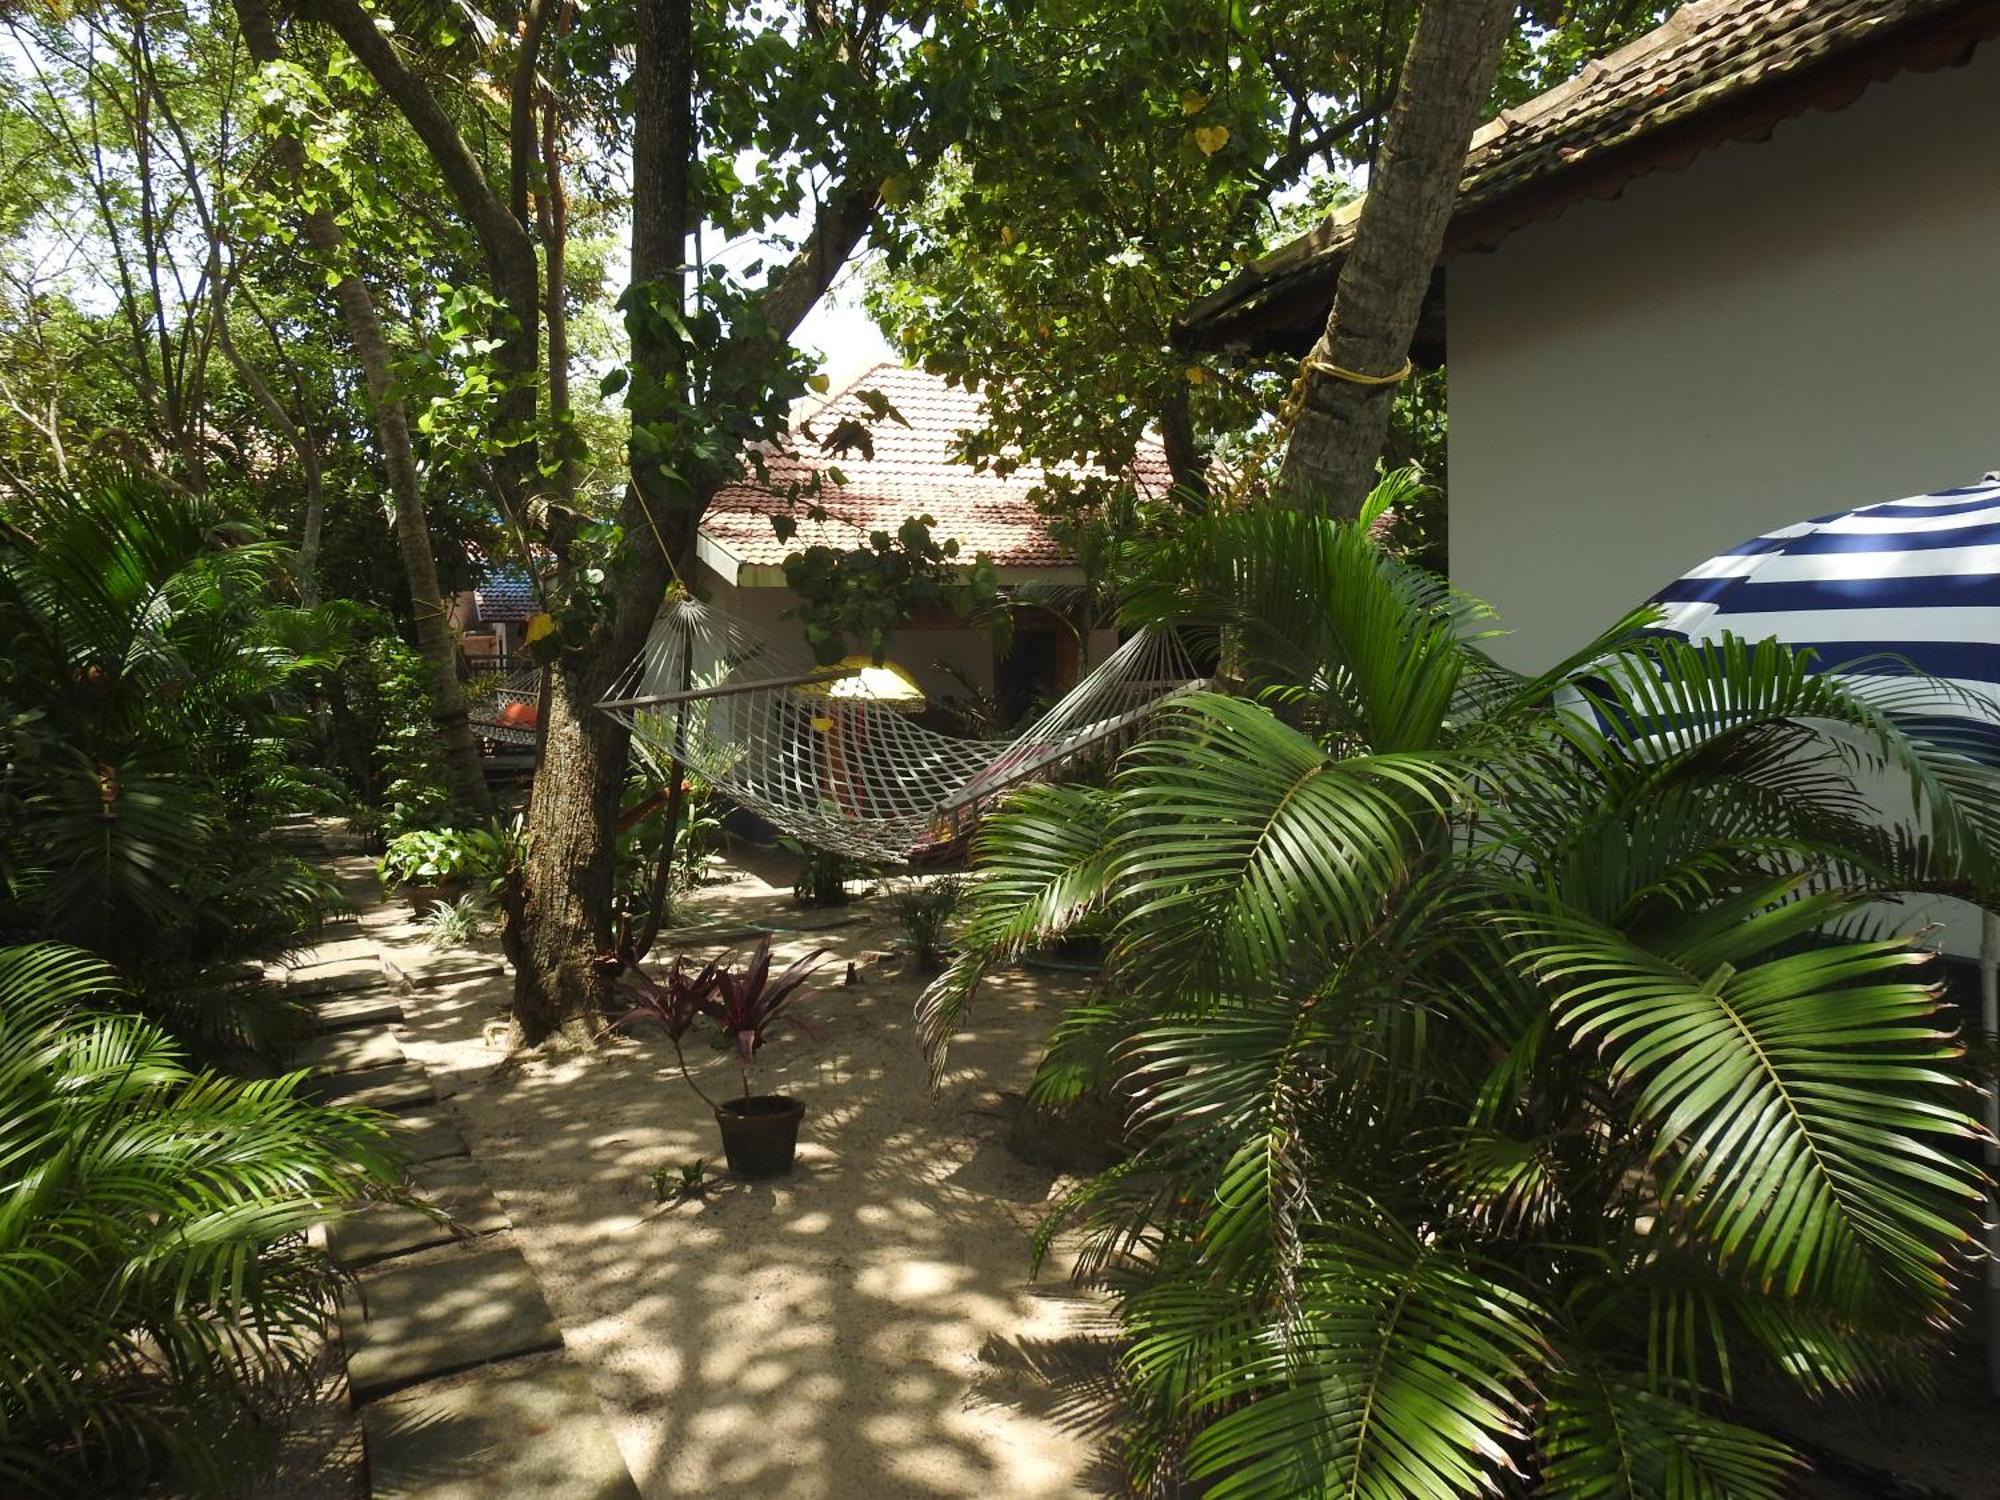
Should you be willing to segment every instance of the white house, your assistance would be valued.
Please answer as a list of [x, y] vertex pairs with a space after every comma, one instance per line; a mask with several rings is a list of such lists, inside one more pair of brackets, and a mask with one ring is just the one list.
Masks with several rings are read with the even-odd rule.
[[[2000, 41], [2000, 7], [1982, 0], [1698, 0], [1577, 78], [1492, 122], [1477, 134], [1416, 355], [1447, 362], [1449, 561], [1457, 582], [1495, 605], [1512, 632], [1497, 654], [1520, 668], [1542, 667], [1579, 645], [1690, 566], [1754, 534], [1819, 514], [1972, 481], [2000, 465]], [[1351, 211], [1270, 256], [1184, 318], [1180, 334], [1196, 347], [1302, 353], [1323, 324], [1352, 225]]]
[[[960, 433], [985, 425], [978, 393], [889, 361], [864, 370], [838, 389], [799, 404], [787, 444], [765, 456], [765, 478], [749, 477], [718, 492], [705, 512], [697, 541], [699, 586], [719, 612], [756, 638], [783, 643], [794, 655], [806, 649], [783, 567], [787, 556], [817, 544], [845, 551], [865, 544], [874, 530], [894, 534], [907, 518], [930, 515], [936, 539], [957, 541], [963, 561], [987, 553], [1003, 588], [1033, 580], [1077, 584], [1084, 576], [1031, 494], [1045, 479], [1039, 465], [1024, 465], [1007, 474], [977, 470], [955, 456]], [[890, 642], [891, 657], [934, 702], [974, 692], [993, 696], [1007, 721], [1037, 700], [1053, 698], [1074, 685], [1083, 664], [1101, 659], [1117, 642], [1109, 630], [1082, 635], [1054, 614], [1038, 609], [1018, 609], [1010, 651], [997, 655], [991, 633], [943, 612], [898, 626]], [[1164, 493], [1172, 482], [1158, 441], [1142, 444], [1130, 479], [1146, 493]], [[860, 423], [869, 435], [868, 449], [829, 453], [825, 446], [843, 422]], [[896, 415], [875, 417], [863, 394], [884, 398]], [[791, 493], [818, 473], [824, 482], [809, 500]], [[793, 519], [797, 533], [782, 539], [772, 525], [774, 515]]]

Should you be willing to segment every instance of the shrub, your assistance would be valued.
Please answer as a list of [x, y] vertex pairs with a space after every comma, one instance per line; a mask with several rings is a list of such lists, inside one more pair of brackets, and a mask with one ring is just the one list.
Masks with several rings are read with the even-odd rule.
[[0, 939], [58, 938], [149, 970], [297, 939], [318, 923], [329, 891], [262, 838], [272, 815], [323, 803], [324, 787], [282, 768], [304, 731], [304, 694], [317, 660], [294, 647], [315, 629], [336, 627], [317, 612], [273, 609], [266, 595], [281, 552], [207, 501], [127, 476], [23, 502], [19, 525], [0, 536], [0, 844]]
[[[1854, 926], [1885, 894], [1994, 891], [2000, 774], [1923, 710], [1936, 685], [1823, 673], [1780, 644], [1664, 639], [1643, 613], [1534, 680], [1503, 671], [1476, 649], [1490, 617], [1380, 548], [1367, 523], [1255, 509], [1190, 521], [1129, 594], [1130, 617], [1227, 637], [1242, 696], [1190, 692], [1163, 706], [1106, 787], [1027, 786], [984, 822], [961, 953], [920, 1009], [934, 1057], [983, 970], [1095, 920], [1107, 932], [1100, 990], [1065, 1016], [1030, 1097], [1046, 1108], [1098, 1091], [1116, 1101], [1133, 1154], [1071, 1196], [1059, 1217], [1084, 1228], [1080, 1265], [1113, 1293], [1123, 1327], [1128, 1457], [1142, 1486], [1185, 1482], [1234, 1495], [1771, 1497], [1789, 1491], [1800, 1457], [1737, 1400], [1753, 1378], [1816, 1396], [1881, 1389], [1954, 1322], [1987, 1187], [1965, 1146], [1980, 1135], [1977, 1091], [1930, 983], [1931, 956], [1908, 940], [1855, 940]], [[1872, 802], [1886, 777], [1914, 790], [1912, 826], [1885, 827]]]
[[943, 968], [947, 957], [948, 938], [965, 896], [966, 884], [960, 876], [948, 875], [906, 884], [889, 898], [887, 907], [901, 925], [918, 972], [935, 973]]
[[341, 1284], [336, 1266], [307, 1244], [306, 1228], [396, 1181], [398, 1162], [382, 1129], [364, 1117], [299, 1101], [295, 1077], [242, 1083], [191, 1070], [165, 1032], [141, 1018], [82, 1009], [114, 998], [111, 972], [73, 950], [42, 946], [0, 950], [0, 1493], [74, 1497], [162, 1476], [185, 1489], [235, 1487], [264, 1451], [259, 1410], [307, 1372]]
[[468, 892], [449, 902], [440, 902], [429, 909], [419, 920], [431, 947], [443, 948], [469, 943], [484, 934], [491, 919], [491, 911], [486, 898], [479, 892]]
[[466, 881], [490, 881], [502, 875], [508, 860], [506, 837], [494, 829], [414, 829], [394, 837], [377, 865], [384, 886], [391, 890], [403, 884], [424, 885], [446, 885]]
[[788, 838], [779, 842], [800, 854], [802, 862], [794, 884], [794, 898], [797, 904], [812, 908], [824, 908], [844, 905], [853, 899], [852, 883], [873, 878], [874, 868], [838, 851], [805, 844]]

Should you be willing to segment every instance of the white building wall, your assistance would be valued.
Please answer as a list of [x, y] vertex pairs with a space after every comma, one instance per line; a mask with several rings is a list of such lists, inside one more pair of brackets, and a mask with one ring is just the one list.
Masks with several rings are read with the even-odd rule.
[[1988, 44], [1967, 66], [1878, 83], [1847, 109], [1785, 121], [1767, 142], [1725, 144], [1680, 170], [1636, 179], [1619, 199], [1572, 205], [1558, 220], [1521, 229], [1491, 254], [1459, 257], [1448, 270], [1450, 555], [1455, 579], [1495, 605], [1512, 635], [1496, 645], [1501, 660], [1528, 669], [1557, 660], [1691, 565], [1761, 531], [1827, 512], [1966, 482], [2000, 464], [2000, 42]]
[[[962, 696], [963, 691], [938, 664], [940, 660], [957, 667], [980, 692], [992, 691], [994, 676], [992, 637], [982, 629], [898, 629], [891, 635], [889, 659], [909, 673], [929, 699]], [[784, 617], [798, 602], [789, 589], [732, 585], [704, 564], [703, 584], [714, 607], [755, 637], [772, 642], [797, 659], [810, 663], [810, 652], [798, 620]]]

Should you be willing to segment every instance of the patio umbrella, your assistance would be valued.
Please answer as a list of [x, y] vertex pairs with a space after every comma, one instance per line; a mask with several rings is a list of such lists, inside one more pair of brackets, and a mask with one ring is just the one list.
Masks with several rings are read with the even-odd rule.
[[[1815, 650], [1815, 670], [1841, 670], [1861, 679], [1925, 674], [1948, 682], [1926, 703], [1919, 691], [1915, 706], [1942, 719], [1971, 720], [1993, 729], [2000, 749], [2000, 473], [1989, 473], [1976, 484], [1862, 507], [1794, 524], [1752, 539], [1692, 569], [1654, 597], [1666, 609], [1662, 628], [1700, 642], [1730, 634], [1753, 642], [1768, 638]], [[2000, 917], [1982, 910], [1980, 968], [1983, 1029], [2000, 1032]], [[1989, 1230], [1988, 1339], [1989, 1383], [2000, 1394], [2000, 1227]], [[2000, 1096], [1988, 1093], [1988, 1132], [2000, 1137]], [[2000, 1146], [1988, 1141], [1988, 1171], [2000, 1178]]]

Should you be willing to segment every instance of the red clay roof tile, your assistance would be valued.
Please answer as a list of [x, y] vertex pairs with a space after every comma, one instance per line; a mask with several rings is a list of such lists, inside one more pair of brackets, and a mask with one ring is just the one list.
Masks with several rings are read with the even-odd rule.
[[[966, 559], [985, 551], [997, 567], [1060, 567], [1072, 561], [1030, 499], [1030, 491], [1043, 481], [1042, 466], [1025, 464], [1008, 476], [980, 472], [952, 456], [959, 433], [986, 423], [979, 394], [921, 371], [886, 362], [870, 368], [827, 397], [806, 404], [794, 421], [791, 448], [766, 455], [769, 488], [749, 478], [717, 493], [701, 523], [702, 535], [747, 565], [777, 565], [791, 553], [816, 543], [844, 549], [863, 544], [873, 530], [893, 532], [909, 517], [929, 514], [938, 539], [956, 538]], [[823, 442], [837, 424], [850, 416], [868, 427], [875, 452], [826, 455], [800, 432], [805, 425]], [[830, 466], [843, 472], [845, 485], [826, 484], [815, 502], [829, 513], [824, 522], [808, 520], [804, 499], [795, 505], [784, 493], [786, 487]], [[1162, 493], [1171, 486], [1163, 449], [1149, 437], [1130, 476], [1147, 492]], [[906, 428], [890, 418], [872, 422], [858, 393], [879, 390], [909, 424]], [[773, 514], [794, 515], [799, 529], [791, 541], [781, 542], [770, 525]]]

